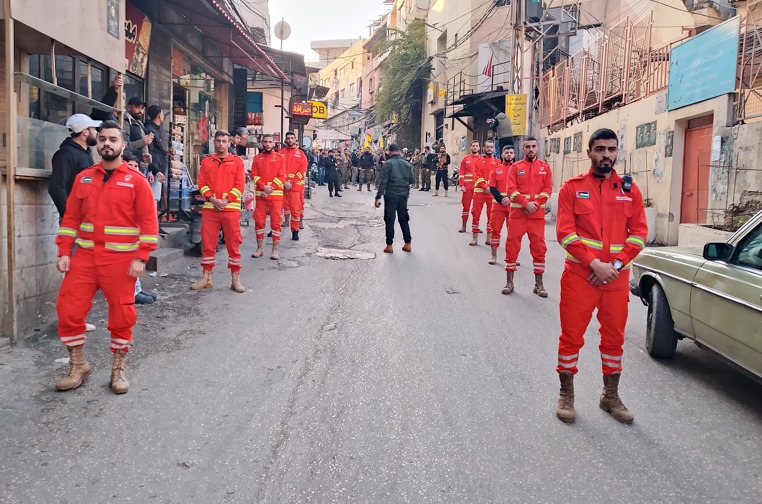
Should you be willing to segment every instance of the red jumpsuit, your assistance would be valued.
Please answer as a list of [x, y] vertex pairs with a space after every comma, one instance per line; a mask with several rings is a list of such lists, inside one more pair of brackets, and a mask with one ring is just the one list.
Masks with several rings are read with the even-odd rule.
[[462, 221], [467, 222], [471, 208], [474, 192], [474, 167], [479, 163], [481, 156], [477, 154], [469, 154], [461, 160], [459, 171], [459, 184], [463, 191], [461, 202], [462, 202]]
[[[511, 207], [506, 245], [506, 271], [516, 271], [516, 264], [521, 247], [521, 242], [524, 234], [528, 234], [533, 262], [533, 270], [535, 274], [543, 274], [545, 267], [545, 255], [547, 251], [544, 234], [545, 230], [545, 212], [546, 202], [550, 198], [553, 183], [551, 170], [548, 164], [543, 161], [535, 159], [532, 163], [524, 159], [511, 165], [508, 176], [508, 191], [511, 202]], [[524, 209], [532, 200], [538, 204], [537, 210], [533, 213], [528, 215], [524, 213]]]
[[290, 227], [291, 231], [298, 231], [300, 222], [303, 215], [304, 203], [303, 203], [307, 165], [307, 159], [303, 152], [295, 146], [282, 148], [279, 153], [283, 156], [286, 174], [285, 181], [292, 184], [291, 190], [285, 190], [284, 194], [286, 207], [285, 214], [290, 216]]
[[[273, 242], [279, 242], [281, 233], [281, 214], [283, 202], [284, 184], [286, 176], [284, 160], [282, 156], [273, 150], [269, 153], [264, 151], [256, 156], [252, 162], [251, 173], [251, 179], [256, 187], [255, 195], [256, 201], [253, 216], [255, 223], [256, 240], [263, 240], [267, 217], [269, 213]], [[268, 184], [273, 190], [269, 195], [263, 190]]]
[[[491, 224], [492, 230], [491, 243], [491, 247], [495, 248], [500, 246], [501, 236], [501, 231], [504, 224], [507, 228], [510, 209], [510, 205], [502, 205], [498, 200], [492, 202]], [[513, 162], [502, 161], [502, 163], [494, 167], [490, 175], [490, 186], [496, 188], [503, 198], [508, 198], [508, 190], [507, 186], [508, 178], [508, 172]]]
[[475, 164], [474, 176], [475, 180], [474, 185], [474, 192], [472, 210], [472, 233], [479, 233], [480, 217], [484, 206], [486, 205], [486, 211], [487, 221], [486, 232], [491, 235], [492, 231], [491, 223], [492, 203], [493, 197], [489, 191], [489, 187], [490, 181], [489, 177], [493, 167], [499, 165], [500, 161], [492, 156], [479, 156], [479, 160]]
[[[201, 266], [206, 271], [212, 271], [215, 265], [215, 257], [220, 228], [223, 232], [228, 255], [228, 268], [234, 272], [240, 271], [241, 267], [240, 246], [243, 240], [240, 227], [241, 199], [245, 184], [245, 169], [241, 158], [232, 154], [228, 154], [222, 159], [216, 154], [212, 154], [203, 159], [199, 170], [198, 183], [201, 193], [207, 200], [202, 209], [202, 222], [201, 226], [202, 244], [202, 255]], [[218, 211], [208, 199], [213, 196], [228, 202], [223, 211]]]
[[[631, 262], [644, 247], [648, 231], [642, 196], [638, 187], [634, 183], [630, 192], [623, 192], [620, 178], [613, 170], [609, 180], [593, 177], [592, 170], [588, 173], [567, 180], [560, 190], [559, 195], [556, 229], [558, 242], [565, 248], [567, 255], [561, 281], [560, 313], [561, 333], [559, 342], [557, 372], [567, 370], [576, 374], [579, 351], [584, 344], [584, 334], [596, 307], [601, 339], [599, 347], [604, 375], [621, 372], [625, 326], [628, 314], [629, 288], [629, 271]], [[592, 272], [588, 264], [596, 258], [603, 262], [612, 262], [618, 258], [624, 265], [617, 279], [608, 284], [595, 286], [586, 280]]]
[[75, 179], [56, 240], [59, 257], [71, 255], [75, 242], [78, 247], [60, 288], [56, 304], [59, 337], [65, 346], [79, 346], [85, 343], [85, 318], [92, 306], [92, 299], [99, 288], [108, 302], [108, 329], [111, 334], [111, 352], [122, 350], [128, 351], [132, 343], [132, 331], [137, 319], [134, 303], [135, 278], [129, 275], [130, 264], [136, 259], [148, 260], [150, 252], [156, 249], [158, 242], [158, 219], [152, 191], [147, 179], [124, 163], [112, 171], [108, 180], [104, 182], [107, 171], [99, 163], [80, 172]]

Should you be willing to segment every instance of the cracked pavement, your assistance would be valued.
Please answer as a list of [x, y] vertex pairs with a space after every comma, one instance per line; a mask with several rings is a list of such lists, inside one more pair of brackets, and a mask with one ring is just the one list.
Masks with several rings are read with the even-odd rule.
[[[130, 393], [115, 397], [108, 388], [110, 364], [103, 299], [98, 299], [89, 319], [99, 329], [88, 336], [86, 353], [95, 370], [78, 390], [57, 394], [51, 385], [64, 371], [66, 353], [56, 337], [54, 317], [43, 321], [14, 348], [0, 352], [0, 503], [146, 502], [197, 503], [614, 502], [760, 502], [762, 448], [762, 387], [685, 341], [672, 362], [656, 361], [644, 354], [645, 309], [638, 300], [631, 301], [621, 396], [637, 417], [631, 427], [619, 425], [597, 407], [600, 382], [596, 324], [589, 327], [577, 383], [577, 424], [562, 425], [553, 414], [558, 387], [554, 369], [558, 329], [558, 285], [564, 253], [555, 241], [552, 222], [547, 227], [548, 246], [547, 301], [531, 294], [532, 271], [522, 265], [516, 275], [517, 291], [509, 297], [499, 295], [505, 278], [501, 266], [488, 266], [489, 248], [467, 246], [470, 234], [459, 234], [459, 192], [445, 198], [412, 191], [410, 204], [413, 254], [404, 254], [398, 228], [395, 254], [383, 254], [383, 209], [373, 208], [374, 193], [345, 190], [343, 199], [329, 198], [322, 186], [308, 203], [301, 240], [293, 243], [285, 232], [279, 261], [249, 257], [254, 248], [253, 227], [244, 228], [242, 295], [231, 292], [221, 245], [212, 290], [192, 292], [187, 287], [200, 276], [199, 258], [187, 257], [175, 263], [167, 277], [144, 277], [144, 288], [158, 291], [160, 301], [140, 308], [134, 346], [126, 361]], [[521, 264], [532, 264], [524, 249]]]

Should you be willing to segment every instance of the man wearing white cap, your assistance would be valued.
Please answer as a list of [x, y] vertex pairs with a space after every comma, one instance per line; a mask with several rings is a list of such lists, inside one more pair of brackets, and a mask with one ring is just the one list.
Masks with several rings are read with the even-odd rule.
[[[66, 127], [71, 131], [70, 136], [63, 141], [52, 159], [52, 171], [48, 186], [48, 191], [59, 213], [59, 221], [63, 219], [66, 208], [66, 202], [76, 177], [81, 171], [94, 165], [91, 148], [97, 144], [97, 133], [96, 128], [100, 127], [102, 122], [93, 120], [85, 114], [73, 114], [66, 122]], [[96, 330], [94, 325], [86, 323], [86, 331], [90, 332]]]

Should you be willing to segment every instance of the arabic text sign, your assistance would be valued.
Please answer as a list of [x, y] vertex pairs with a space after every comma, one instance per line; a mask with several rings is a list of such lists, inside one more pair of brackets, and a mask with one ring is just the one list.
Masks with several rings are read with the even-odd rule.
[[737, 16], [696, 36], [670, 50], [670, 61], [667, 110], [672, 110], [725, 94], [733, 92], [735, 88], [739, 41], [740, 17]]
[[519, 135], [527, 135], [527, 95], [523, 94], [518, 94], [516, 95], [505, 95], [505, 101], [506, 105], [505, 112], [511, 122], [512, 132], [514, 136]]

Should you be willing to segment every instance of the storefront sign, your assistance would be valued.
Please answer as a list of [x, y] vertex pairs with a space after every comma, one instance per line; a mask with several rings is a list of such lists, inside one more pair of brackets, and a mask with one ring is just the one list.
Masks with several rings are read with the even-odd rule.
[[736, 80], [740, 25], [740, 16], [737, 16], [708, 30], [671, 49], [668, 88], [667, 109], [672, 110], [732, 92], [736, 89]]
[[527, 95], [523, 94], [517, 95], [506, 95], [505, 99], [506, 107], [505, 112], [511, 122], [512, 132], [515, 136], [527, 134]]
[[148, 56], [152, 27], [151, 22], [147, 16], [136, 7], [128, 2], [126, 5], [125, 28], [125, 44], [126, 70], [144, 79], [146, 74]]
[[297, 117], [312, 117], [313, 113], [313, 108], [311, 103], [307, 102], [295, 102], [291, 104], [291, 108], [290, 115]]
[[172, 52], [172, 75], [179, 77], [185, 77], [189, 76], [191, 72], [191, 68], [190, 64], [187, 59], [182, 52], [180, 52], [177, 48], [173, 47]]
[[317, 119], [327, 119], [328, 115], [327, 105], [325, 102], [317, 101], [311, 101], [309, 102], [312, 106], [312, 118]]
[[106, 0], [107, 6], [107, 33], [117, 39], [121, 38], [120, 37], [119, 28], [119, 0]]

